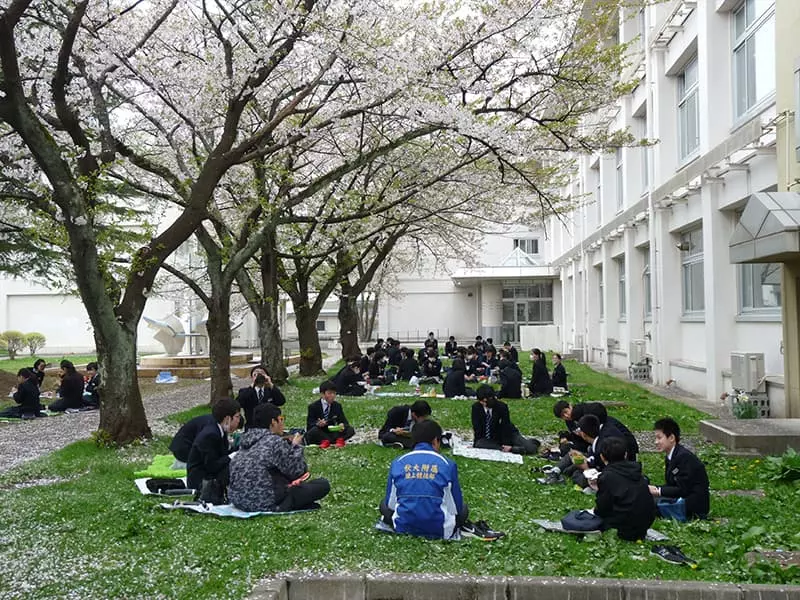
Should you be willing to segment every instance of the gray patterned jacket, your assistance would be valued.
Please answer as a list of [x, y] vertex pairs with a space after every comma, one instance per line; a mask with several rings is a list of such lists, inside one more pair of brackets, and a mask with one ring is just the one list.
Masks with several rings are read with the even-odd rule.
[[252, 429], [242, 434], [239, 451], [230, 462], [230, 479], [228, 494], [230, 502], [239, 509], [250, 512], [261, 511], [274, 511], [286, 492], [286, 485], [304, 474], [307, 469], [302, 447], [293, 445], [267, 429]]

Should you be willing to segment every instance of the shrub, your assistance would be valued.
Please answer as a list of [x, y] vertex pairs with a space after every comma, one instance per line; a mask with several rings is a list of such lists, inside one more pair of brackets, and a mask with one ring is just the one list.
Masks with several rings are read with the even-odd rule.
[[800, 481], [800, 455], [794, 449], [790, 448], [781, 456], [771, 456], [767, 458], [764, 464], [764, 471], [767, 478], [773, 481]]
[[45, 346], [46, 342], [46, 338], [43, 334], [36, 332], [32, 332], [25, 335], [24, 338], [25, 343], [30, 351], [30, 355], [34, 356], [38, 350]]
[[10, 359], [15, 359], [18, 352], [24, 348], [25, 344], [25, 337], [23, 333], [18, 331], [10, 330], [3, 332], [0, 336], [3, 340], [3, 344], [7, 349]]

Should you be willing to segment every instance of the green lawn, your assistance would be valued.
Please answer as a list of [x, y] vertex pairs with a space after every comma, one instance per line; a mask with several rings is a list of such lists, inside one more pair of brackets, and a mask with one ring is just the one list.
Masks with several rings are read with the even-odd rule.
[[[744, 554], [754, 548], [800, 550], [796, 521], [800, 506], [798, 488], [761, 481], [758, 460], [724, 457], [716, 446], [701, 449], [714, 489], [763, 489], [766, 497], [712, 497], [712, 514], [722, 522], [656, 523], [686, 554], [700, 561], [697, 570], [671, 565], [649, 555], [649, 545], [621, 542], [612, 533], [583, 539], [544, 532], [530, 522], [534, 518], [558, 518], [571, 509], [591, 506], [594, 500], [567, 486], [544, 487], [536, 483], [529, 469], [546, 464], [540, 459], [526, 457], [524, 466], [457, 459], [463, 489], [474, 516], [509, 534], [497, 543], [429, 541], [374, 532], [377, 506], [384, 493], [387, 466], [398, 451], [371, 445], [351, 445], [342, 450], [309, 448], [306, 453], [312, 474], [329, 478], [333, 489], [320, 512], [242, 521], [172, 513], [157, 508], [158, 499], [139, 495], [132, 483], [132, 472], [146, 465], [154, 454], [167, 452], [168, 439], [160, 438], [146, 444], [120, 450], [100, 449], [85, 440], [0, 477], [0, 558], [8, 575], [0, 580], [0, 598], [102, 597], [107, 598], [244, 598], [259, 578], [285, 570], [440, 572], [491, 575], [568, 575], [748, 582], [800, 582], [798, 569], [783, 571], [766, 565], [749, 567]], [[687, 431], [694, 431], [701, 413], [571, 363], [571, 381], [590, 384], [576, 390], [575, 399], [624, 400], [626, 407], [609, 411], [637, 430], [647, 429], [662, 415], [676, 416]], [[559, 429], [548, 399], [511, 401], [512, 418], [524, 432], [545, 436]], [[378, 427], [396, 398], [347, 399], [343, 403], [349, 420], [357, 426]], [[302, 425], [316, 380], [296, 380], [284, 387], [288, 426]], [[446, 429], [469, 429], [469, 401], [433, 399], [434, 415]], [[642, 456], [646, 471], [657, 484], [663, 477], [663, 456], [645, 452]], [[76, 477], [71, 481], [13, 490], [11, 484], [39, 478]], [[176, 424], [208, 410], [200, 407], [173, 417]]]
[[19, 369], [27, 367], [32, 367], [35, 361], [40, 358], [44, 359], [47, 363], [47, 368], [57, 368], [61, 360], [65, 359], [69, 360], [75, 365], [84, 365], [90, 362], [97, 360], [96, 355], [74, 355], [70, 354], [64, 355], [53, 355], [49, 356], [41, 355], [37, 355], [32, 357], [27, 354], [18, 354], [15, 360], [6, 359], [0, 360], [0, 370], [16, 373]]

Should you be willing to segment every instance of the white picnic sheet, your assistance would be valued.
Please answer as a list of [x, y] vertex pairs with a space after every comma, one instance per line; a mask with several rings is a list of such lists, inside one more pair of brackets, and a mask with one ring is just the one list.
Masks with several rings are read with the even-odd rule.
[[[153, 477], [145, 477], [143, 478], [139, 478], [134, 480], [136, 486], [140, 493], [144, 495], [154, 495], [165, 496], [165, 494], [158, 494], [150, 491], [146, 484], [147, 481]], [[183, 481], [186, 485], [186, 477], [182, 477], [180, 478], [175, 478]]]
[[213, 515], [220, 517], [233, 517], [241, 519], [245, 519], [260, 516], [270, 516], [287, 515], [302, 512], [308, 512], [315, 509], [309, 509], [296, 511], [274, 512], [248, 512], [238, 509], [231, 504], [217, 505], [199, 502], [184, 502], [176, 501], [173, 503], [162, 503], [158, 505], [162, 508], [169, 510], [179, 510], [195, 512], [200, 514]]
[[[599, 533], [603, 532], [599, 530], [591, 531], [576, 531], [564, 529], [560, 521], [543, 519], [534, 519], [531, 521], [548, 531], [571, 534], [574, 535], [581, 535]], [[662, 541], [670, 539], [664, 534], [651, 528], [647, 530], [646, 540], [651, 541]]]
[[474, 448], [471, 443], [465, 441], [459, 437], [454, 435], [451, 440], [452, 452], [454, 455], [481, 460], [518, 464], [523, 464], [523, 457], [518, 454], [514, 454], [510, 452], [504, 452], [497, 450]]

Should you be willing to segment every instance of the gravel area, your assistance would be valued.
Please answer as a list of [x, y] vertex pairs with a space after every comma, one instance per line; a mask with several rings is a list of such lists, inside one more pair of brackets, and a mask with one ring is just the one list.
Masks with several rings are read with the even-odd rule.
[[[97, 429], [99, 421], [99, 411], [89, 411], [14, 423], [0, 423], [0, 473], [4, 473], [14, 467], [57, 450], [75, 441], [89, 437]], [[194, 407], [206, 400], [210, 393], [209, 382], [199, 380], [197, 383], [174, 388], [167, 386], [162, 390], [145, 395], [143, 401], [149, 424], [154, 434], [169, 435], [174, 434], [175, 426], [164, 423], [162, 417]]]

